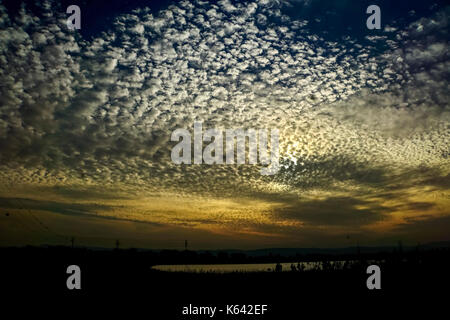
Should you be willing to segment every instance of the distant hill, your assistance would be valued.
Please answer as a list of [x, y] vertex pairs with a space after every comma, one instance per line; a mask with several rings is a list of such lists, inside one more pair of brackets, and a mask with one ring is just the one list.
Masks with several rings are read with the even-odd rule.
[[[334, 248], [270, 248], [247, 250], [231, 249], [209, 250], [190, 250], [199, 253], [205, 253], [207, 252], [216, 254], [220, 252], [231, 254], [236, 253], [241, 253], [251, 257], [274, 255], [289, 256], [315, 254], [337, 255], [344, 254], [353, 254], [358, 252], [363, 253], [391, 252], [398, 249], [398, 246], [350, 246], [352, 247]], [[419, 244], [419, 249], [427, 249], [450, 248], [450, 241], [442, 241], [438, 242], [434, 242], [423, 244]], [[150, 251], [154, 252], [169, 251], [183, 251], [180, 250], [156, 249], [135, 248], [131, 249], [142, 252]], [[92, 247], [86, 247], [86, 248], [94, 251], [113, 250], [112, 248]], [[402, 246], [402, 250], [405, 251], [417, 250], [417, 246]], [[44, 245], [41, 247], [51, 247], [53, 246]]]
[[[265, 256], [270, 254], [275, 255], [288, 256], [312, 254], [352, 254], [358, 251], [362, 253], [391, 252], [398, 249], [398, 246], [359, 246], [361, 247], [351, 246], [353, 247], [333, 248], [270, 248], [250, 250], [238, 250], [234, 249], [218, 250], [200, 250], [197, 252], [209, 252], [214, 253], [218, 252], [237, 253], [244, 253], [249, 256]], [[419, 248], [423, 249], [444, 248], [450, 248], [450, 241], [441, 241], [439, 242], [435, 242], [424, 244], [420, 244]], [[416, 250], [417, 246], [403, 246], [401, 250], [407, 251]]]
[[[353, 254], [357, 252], [364, 253], [391, 252], [398, 249], [398, 246], [389, 246], [359, 247], [353, 246], [355, 247], [333, 248], [271, 248], [251, 250], [221, 250], [207, 251], [213, 253], [217, 252], [238, 253], [244, 253], [249, 256], [266, 256], [272, 254], [272, 255], [289, 256], [313, 254], [336, 254], [334, 255], [343, 254]], [[422, 249], [443, 248], [450, 248], [450, 241], [446, 241], [444, 242], [436, 242], [420, 245], [418, 247]], [[406, 251], [416, 250], [417, 246], [403, 246], [401, 250]], [[205, 252], [203, 249], [199, 252]]]

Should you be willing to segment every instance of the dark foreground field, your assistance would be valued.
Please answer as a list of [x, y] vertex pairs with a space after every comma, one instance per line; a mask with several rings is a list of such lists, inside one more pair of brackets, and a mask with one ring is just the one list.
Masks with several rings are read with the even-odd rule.
[[[191, 263], [216, 258], [211, 255], [195, 259], [188, 252], [140, 252], [133, 250], [100, 251], [62, 247], [50, 248], [5, 248], [1, 249], [1, 289], [5, 294], [4, 306], [17, 301], [24, 307], [30, 301], [45, 301], [41, 308], [53, 308], [58, 305], [67, 305], [79, 310], [87, 304], [109, 312], [121, 307], [129, 311], [142, 310], [145, 319], [209, 319], [209, 315], [197, 316], [183, 316], [182, 311], [184, 306], [214, 306], [225, 311], [215, 315], [213, 319], [300, 319], [300, 315], [313, 311], [315, 315], [338, 315], [354, 313], [362, 307], [370, 314], [377, 312], [381, 314], [389, 308], [401, 309], [407, 302], [409, 311], [422, 307], [429, 308], [427, 304], [431, 299], [433, 305], [429, 311], [435, 310], [448, 296], [450, 262], [448, 249], [363, 255], [345, 256], [349, 259], [358, 259], [358, 263], [351, 268], [289, 272], [232, 273], [226, 274], [200, 273], [171, 273], [152, 270], [151, 265], [166, 263]], [[368, 259], [379, 259], [377, 263], [381, 268], [381, 290], [368, 290], [366, 286]], [[263, 315], [226, 315], [226, 305], [251, 305], [268, 305], [268, 311]], [[67, 290], [67, 267], [73, 264], [81, 267], [81, 290]], [[276, 257], [291, 261], [295, 257]], [[329, 255], [329, 259], [343, 258]], [[327, 256], [321, 256], [322, 260], [326, 261]], [[311, 260], [311, 256], [302, 258]]]

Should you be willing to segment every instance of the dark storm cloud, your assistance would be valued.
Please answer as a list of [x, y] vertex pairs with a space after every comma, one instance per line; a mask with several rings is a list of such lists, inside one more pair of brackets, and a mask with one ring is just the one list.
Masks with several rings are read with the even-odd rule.
[[402, 210], [404, 208], [407, 210], [421, 211], [425, 211], [434, 207], [435, 205], [434, 203], [426, 202], [411, 202], [413, 203], [409, 203], [405, 206], [400, 206]]
[[[38, 200], [23, 198], [12, 198], [0, 197], [0, 208], [7, 209], [35, 210], [46, 211], [64, 215], [88, 217], [93, 217], [101, 219], [133, 222], [136, 223], [142, 223], [157, 226], [163, 226], [163, 224], [153, 222], [134, 219], [112, 215], [98, 214], [100, 211], [107, 214], [113, 210], [122, 207], [118, 206], [112, 206], [92, 203], [92, 204], [69, 203], [63, 202]], [[44, 224], [40, 220], [39, 223]]]
[[440, 190], [444, 191], [449, 189], [449, 174], [445, 174], [440, 166], [425, 166], [423, 165], [416, 168], [407, 168], [401, 172], [398, 172], [390, 174], [389, 179], [384, 186], [384, 190], [389, 190], [397, 192], [411, 188], [411, 186], [432, 187], [427, 190], [432, 191]]
[[67, 199], [80, 200], [78, 199], [89, 200], [122, 200], [131, 199], [130, 197], [124, 196], [119, 195], [116, 190], [108, 190], [104, 188], [97, 187], [75, 186], [55, 186], [53, 187], [42, 187], [38, 188], [40, 192], [46, 192], [51, 193], [62, 196]]
[[[344, 197], [331, 197], [321, 200], [299, 201], [293, 204], [288, 208], [279, 210], [273, 214], [278, 218], [283, 218], [295, 220], [303, 222], [308, 226], [339, 226], [354, 227], [366, 225], [382, 220], [386, 217], [386, 209], [376, 204], [354, 198]], [[363, 209], [357, 207], [364, 207]]]
[[381, 167], [374, 167], [373, 164], [358, 162], [358, 159], [354, 159], [350, 156], [343, 155], [339, 156], [332, 156], [328, 155], [325, 157], [318, 157], [315, 159], [308, 159], [301, 163], [286, 169], [286, 175], [289, 175], [293, 186], [305, 188], [311, 188], [329, 186], [335, 181], [345, 182], [346, 181], [352, 181], [362, 185], [376, 186], [387, 182], [389, 178], [385, 168]]
[[10, 209], [42, 210], [56, 213], [72, 215], [91, 215], [100, 210], [105, 211], [109, 210], [112, 208], [106, 205], [92, 204], [66, 203], [57, 202], [53, 201], [45, 201], [22, 198], [8, 198], [0, 197], [0, 207]]
[[446, 215], [444, 216], [430, 217], [425, 215], [406, 219], [406, 222], [396, 226], [394, 231], [399, 234], [406, 238], [416, 239], [421, 237], [427, 239], [433, 239], [434, 241], [439, 240], [448, 240], [449, 238], [448, 230], [450, 230], [450, 216]]
[[450, 175], [448, 174], [444, 176], [439, 176], [439, 175], [432, 177], [429, 178], [422, 181], [422, 184], [427, 185], [429, 185], [439, 187], [445, 190], [446, 190], [450, 189]]

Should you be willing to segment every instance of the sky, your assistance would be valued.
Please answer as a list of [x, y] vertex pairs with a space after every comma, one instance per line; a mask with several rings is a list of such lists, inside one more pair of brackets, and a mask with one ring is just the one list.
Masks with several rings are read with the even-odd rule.
[[[450, 239], [450, 91], [449, 28], [450, 8], [445, 1], [376, 1], [381, 10], [381, 30], [366, 28], [368, 1], [280, 0], [239, 1], [94, 1], [0, 1], [0, 246], [69, 244], [73, 236], [77, 245], [113, 247], [118, 238], [122, 247], [183, 249], [185, 239], [192, 249], [295, 247], [341, 247], [357, 245], [395, 245], [399, 240], [408, 245]], [[260, 175], [261, 164], [176, 164], [171, 159], [171, 149], [178, 143], [170, 140], [172, 132], [181, 127], [192, 131], [195, 120], [203, 122], [204, 128], [279, 129], [279, 171], [273, 175]], [[81, 30], [68, 30], [66, 7], [77, 3], [81, 10]]]

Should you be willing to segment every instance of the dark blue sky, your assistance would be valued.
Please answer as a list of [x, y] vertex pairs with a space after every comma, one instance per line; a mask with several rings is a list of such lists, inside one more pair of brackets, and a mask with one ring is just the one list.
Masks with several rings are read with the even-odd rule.
[[[382, 26], [389, 25], [394, 25], [398, 27], [403, 27], [420, 17], [428, 17], [445, 6], [448, 1], [442, 0], [431, 1], [409, 0], [401, 0], [397, 1], [385, 0], [296, 0], [287, 2], [281, 11], [294, 19], [302, 19], [310, 21], [307, 28], [314, 33], [319, 34], [327, 40], [338, 39], [344, 36], [350, 36], [356, 38], [364, 38], [368, 33], [365, 23], [368, 16], [365, 12], [367, 7], [372, 4], [380, 6], [382, 14]], [[116, 17], [125, 13], [130, 13], [137, 8], [149, 7], [154, 14], [174, 3], [180, 1], [146, 0], [64, 0], [59, 2], [60, 8], [54, 8], [63, 11], [70, 5], [75, 4], [80, 6], [83, 20], [81, 33], [88, 38], [98, 35], [101, 31], [107, 31]], [[13, 13], [24, 3], [36, 13], [40, 11], [37, 7], [35, 1], [3, 0], [4, 5]], [[372, 35], [383, 31], [371, 30]], [[217, 0], [213, 0], [208, 3], [217, 3]], [[232, 0], [232, 3], [240, 2]]]

